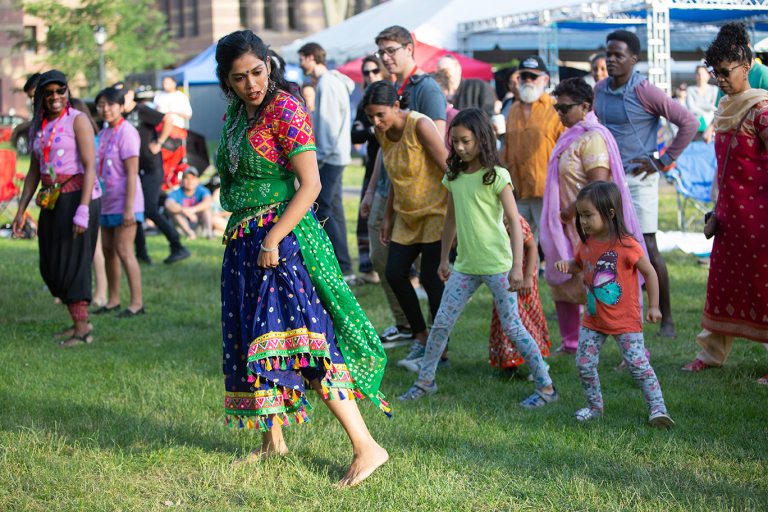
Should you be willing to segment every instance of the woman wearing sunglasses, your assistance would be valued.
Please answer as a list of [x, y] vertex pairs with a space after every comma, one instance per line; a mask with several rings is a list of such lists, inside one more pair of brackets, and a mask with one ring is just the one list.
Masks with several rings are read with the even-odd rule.
[[[686, 371], [695, 372], [723, 366], [729, 355], [736, 336], [762, 343], [768, 349], [768, 257], [766, 251], [766, 239], [768, 235], [768, 146], [768, 92], [750, 87], [749, 74], [753, 59], [746, 27], [740, 23], [728, 23], [723, 26], [705, 54], [711, 72], [724, 96], [720, 102], [713, 121], [717, 171], [715, 184], [718, 191], [714, 210], [705, 227], [705, 233], [714, 237], [701, 331], [695, 339], [701, 350], [693, 361], [682, 367]], [[759, 384], [768, 385], [768, 374], [757, 380]]]
[[541, 243], [545, 257], [545, 278], [550, 285], [555, 302], [560, 330], [563, 339], [560, 351], [575, 352], [577, 347], [580, 323], [580, 305], [587, 301], [581, 275], [561, 274], [555, 268], [553, 264], [563, 258], [568, 259], [573, 257], [574, 249], [580, 240], [575, 223], [575, 205], [578, 192], [587, 184], [594, 181], [614, 181], [621, 191], [625, 225], [644, 247], [643, 239], [625, 179], [625, 174], [617, 145], [609, 130], [599, 123], [592, 110], [594, 96], [592, 87], [579, 77], [561, 81], [553, 92], [556, 102], [553, 106], [566, 130], [558, 139], [549, 162], [545, 187], [541, 223]]
[[65, 339], [58, 346], [69, 347], [92, 342], [92, 326], [88, 320], [88, 305], [91, 300], [91, 265], [97, 240], [101, 190], [95, 178], [95, 152], [93, 128], [83, 113], [71, 107], [66, 76], [58, 70], [50, 70], [40, 76], [34, 99], [34, 114], [30, 131], [32, 146], [31, 160], [13, 227], [16, 237], [21, 234], [25, 212], [39, 183], [43, 186], [35, 200], [41, 209], [38, 230], [39, 248], [39, 267], [44, 281], [52, 294], [67, 306], [73, 325], [58, 334]]

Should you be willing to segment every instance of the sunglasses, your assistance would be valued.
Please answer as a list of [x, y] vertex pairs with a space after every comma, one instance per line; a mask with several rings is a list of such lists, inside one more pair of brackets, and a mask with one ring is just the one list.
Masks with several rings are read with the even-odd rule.
[[378, 67], [371, 69], [362, 71], [363, 75], [373, 75], [378, 74], [380, 73], [380, 69]]
[[45, 90], [42, 95], [46, 98], [52, 97], [55, 94], [62, 96], [66, 94], [68, 89], [65, 85], [63, 87], [56, 89], [51, 89]]
[[568, 113], [572, 107], [573, 107], [580, 104], [578, 103], [574, 103], [570, 104], [554, 104], [553, 107], [557, 112], [564, 115]]
[[522, 72], [520, 73], [519, 74], [519, 79], [522, 81], [531, 80], [535, 80], [542, 76], [534, 73], [525, 72]]
[[738, 64], [733, 67], [719, 70], [712, 68], [714, 67], [709, 67], [708, 70], [710, 76], [716, 80], [719, 78], [728, 79], [733, 70], [737, 69], [739, 67], [743, 64]]

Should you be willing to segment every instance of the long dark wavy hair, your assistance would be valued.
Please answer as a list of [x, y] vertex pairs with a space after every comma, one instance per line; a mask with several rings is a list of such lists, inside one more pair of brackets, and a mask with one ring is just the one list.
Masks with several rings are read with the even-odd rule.
[[[472, 107], [461, 111], [455, 116], [450, 125], [449, 131], [455, 127], [461, 126], [472, 132], [477, 142], [479, 150], [478, 158], [482, 168], [486, 170], [483, 176], [483, 184], [488, 185], [493, 184], [496, 178], [496, 167], [502, 165], [500, 161], [496, 147], [496, 137], [490, 120], [487, 114], [480, 109]], [[466, 171], [468, 164], [462, 161], [451, 146], [448, 158], [446, 175], [449, 181], [455, 180], [461, 172]]]
[[[613, 182], [601, 181], [595, 181], [589, 183], [580, 190], [576, 199], [578, 201], [588, 201], [592, 203], [604, 222], [607, 226], [611, 240], [623, 243], [622, 239], [632, 236], [625, 224], [623, 217], [623, 207], [621, 194], [617, 185]], [[580, 216], [577, 210], [575, 219], [577, 231], [582, 242], [586, 242], [588, 236], [583, 230], [580, 220]]]
[[[277, 57], [273, 58], [267, 45], [255, 34], [249, 30], [241, 30], [229, 34], [218, 41], [215, 54], [217, 65], [216, 72], [220, 87], [229, 101], [217, 159], [217, 166], [222, 176], [227, 175], [226, 169], [229, 173], [235, 173], [239, 167], [241, 149], [248, 127], [255, 125], [265, 108], [271, 104], [279, 92], [297, 95], [284, 77], [284, 68]], [[256, 109], [253, 116], [249, 118], [244, 103], [226, 82], [235, 60], [250, 53], [269, 65], [269, 84], [263, 100]], [[296, 98], [301, 101], [300, 93]]]
[[260, 37], [249, 30], [241, 30], [229, 34], [219, 40], [216, 48], [215, 57], [217, 64], [216, 72], [220, 87], [228, 99], [236, 93], [227, 85], [227, 77], [232, 68], [233, 62], [247, 53], [251, 53], [270, 66], [270, 73], [268, 78], [275, 86], [274, 90], [266, 92], [264, 99], [255, 112], [254, 119], [258, 118], [261, 112], [273, 99], [279, 90], [294, 95], [289, 83], [284, 77], [284, 67], [278, 64], [271, 57], [269, 48]]

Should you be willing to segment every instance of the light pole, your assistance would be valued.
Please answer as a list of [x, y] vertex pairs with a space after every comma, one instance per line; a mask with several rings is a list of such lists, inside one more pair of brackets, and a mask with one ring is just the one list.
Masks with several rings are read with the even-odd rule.
[[105, 79], [105, 73], [104, 52], [103, 47], [106, 42], [108, 34], [104, 26], [98, 25], [94, 32], [94, 38], [99, 50], [99, 88], [101, 91], [104, 87]]

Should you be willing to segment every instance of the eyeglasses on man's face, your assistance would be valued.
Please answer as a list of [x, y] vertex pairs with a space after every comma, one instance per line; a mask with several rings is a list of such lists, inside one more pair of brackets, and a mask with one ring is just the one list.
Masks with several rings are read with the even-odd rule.
[[398, 50], [405, 48], [405, 46], [401, 45], [399, 46], [395, 46], [384, 48], [382, 48], [374, 54], [380, 59], [385, 56], [392, 57], [396, 54]]

